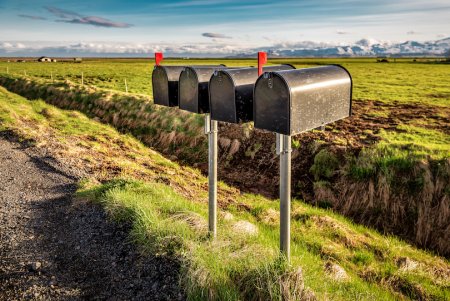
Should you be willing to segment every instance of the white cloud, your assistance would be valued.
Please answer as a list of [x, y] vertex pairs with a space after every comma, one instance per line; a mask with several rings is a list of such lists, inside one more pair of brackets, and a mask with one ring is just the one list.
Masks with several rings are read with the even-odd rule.
[[217, 40], [205, 43], [132, 43], [98, 42], [60, 43], [17, 42], [5, 41], [0, 43], [0, 55], [15, 56], [38, 56], [42, 55], [57, 56], [152, 56], [154, 52], [163, 52], [168, 56], [218, 56], [229, 56], [241, 54], [253, 54], [259, 51], [269, 51], [274, 54], [282, 52], [288, 54], [293, 53], [310, 56], [319, 53], [326, 55], [353, 55], [355, 49], [357, 55], [374, 55], [377, 49], [385, 49], [386, 53], [420, 53], [425, 51], [431, 54], [438, 54], [450, 46], [450, 42], [426, 42], [417, 46], [411, 42], [403, 43], [386, 42], [368, 38], [364, 38], [352, 43], [341, 43], [306, 41], [267, 41], [266, 45], [262, 47], [243, 45], [231, 41]]

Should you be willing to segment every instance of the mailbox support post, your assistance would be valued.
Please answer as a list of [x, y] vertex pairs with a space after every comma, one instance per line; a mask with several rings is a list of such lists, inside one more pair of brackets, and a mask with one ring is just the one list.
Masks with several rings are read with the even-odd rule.
[[281, 252], [285, 257], [288, 263], [290, 260], [290, 224], [291, 202], [291, 136], [287, 135], [277, 134], [277, 144], [280, 157], [280, 231], [280, 248]]
[[217, 235], [217, 169], [218, 147], [217, 138], [218, 126], [218, 122], [215, 120], [211, 120], [210, 114], [205, 114], [205, 132], [208, 136], [208, 185], [209, 189], [208, 218], [209, 231], [210, 235], [214, 239]]

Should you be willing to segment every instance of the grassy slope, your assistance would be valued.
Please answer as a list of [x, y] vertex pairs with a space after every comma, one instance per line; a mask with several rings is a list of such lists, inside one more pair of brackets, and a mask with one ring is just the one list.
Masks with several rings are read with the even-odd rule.
[[[181, 280], [192, 299], [203, 299], [206, 295], [223, 299], [232, 299], [256, 297], [265, 300], [281, 295], [280, 288], [290, 287], [289, 294], [315, 295], [318, 299], [349, 300], [378, 300], [410, 299], [448, 300], [450, 296], [450, 265], [448, 261], [419, 250], [392, 237], [386, 237], [364, 227], [355, 225], [344, 218], [328, 211], [311, 207], [297, 200], [293, 204], [292, 243], [292, 266], [286, 267], [278, 261], [278, 203], [250, 194], [240, 195], [237, 191], [221, 183], [218, 196], [221, 201], [221, 217], [219, 223], [219, 239], [212, 243], [206, 236], [206, 181], [197, 170], [178, 166], [145, 147], [132, 137], [120, 134], [112, 128], [91, 120], [77, 112], [59, 110], [41, 101], [28, 101], [0, 88], [0, 129], [12, 130], [22, 137], [33, 140], [38, 146], [49, 147], [57, 157], [70, 157], [74, 165], [87, 166], [92, 170], [93, 178], [82, 183], [80, 197], [88, 197], [100, 201], [116, 220], [132, 222], [133, 226], [133, 238], [146, 249], [175, 256], [182, 261], [184, 276]], [[258, 227], [258, 235], [239, 234], [235, 221], [249, 221]], [[334, 267], [334, 263], [340, 266], [347, 272], [349, 279], [341, 281], [335, 280], [325, 267]], [[294, 286], [294, 282], [300, 285], [302, 279], [307, 290]], [[113, 180], [98, 186], [95, 180]], [[117, 176], [128, 180], [114, 180]], [[232, 213], [233, 219], [229, 218], [226, 212]]]

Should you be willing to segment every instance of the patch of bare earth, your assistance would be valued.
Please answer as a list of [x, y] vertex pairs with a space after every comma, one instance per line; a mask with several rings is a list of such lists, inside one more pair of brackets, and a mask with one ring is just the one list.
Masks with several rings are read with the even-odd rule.
[[3, 132], [0, 136], [0, 300], [184, 300], [184, 296], [178, 285], [179, 264], [166, 258], [143, 255], [128, 240], [128, 226], [120, 226], [108, 221], [106, 214], [99, 206], [73, 198], [77, 181], [85, 172], [56, 160], [42, 149], [31, 147], [25, 143], [16, 143], [13, 135]]

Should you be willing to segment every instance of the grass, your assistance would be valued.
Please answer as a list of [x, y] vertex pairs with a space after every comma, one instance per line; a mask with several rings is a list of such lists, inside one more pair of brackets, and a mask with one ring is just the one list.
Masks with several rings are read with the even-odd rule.
[[[400, 299], [445, 300], [450, 299], [450, 265], [448, 260], [420, 250], [393, 237], [385, 236], [329, 211], [310, 206], [299, 200], [294, 200], [292, 208], [292, 265], [286, 265], [280, 259], [278, 251], [279, 213], [278, 203], [257, 195], [242, 193], [220, 182], [219, 189], [220, 214], [218, 240], [210, 241], [207, 232], [206, 180], [197, 169], [180, 166], [145, 147], [133, 137], [121, 134], [111, 127], [92, 120], [79, 112], [58, 109], [40, 100], [30, 101], [0, 88], [0, 130], [11, 130], [24, 139], [30, 139], [39, 147], [47, 147], [57, 159], [71, 158], [71, 165], [92, 169], [92, 177], [80, 183], [79, 196], [101, 203], [114, 221], [131, 223], [132, 227], [131, 238], [147, 252], [175, 258], [180, 261], [182, 267], [180, 280], [190, 300], [203, 300], [207, 298], [219, 300], [278, 300], [281, 295], [293, 299], [301, 295], [303, 299], [313, 295], [320, 300], [396, 300]], [[239, 225], [243, 222], [252, 223], [258, 231], [257, 235], [246, 234]], [[346, 272], [348, 278], [338, 279], [332, 271], [335, 264]]]
[[[450, 136], [441, 131], [408, 125], [399, 125], [396, 131], [386, 131], [382, 130], [380, 136], [384, 139], [372, 148], [364, 149], [359, 157], [350, 159], [347, 172], [352, 177], [358, 180], [365, 181], [379, 174], [379, 170], [383, 174], [393, 177], [399, 175], [395, 171], [405, 174], [410, 174], [417, 165], [417, 162], [431, 162], [431, 164], [440, 164], [444, 165], [450, 157]], [[319, 153], [316, 157], [312, 169], [326, 169], [321, 173], [326, 172], [331, 173], [333, 168], [326, 160], [325, 164], [319, 164], [324, 156]], [[420, 188], [420, 185], [415, 185], [415, 189]], [[450, 174], [445, 177], [450, 177]]]
[[450, 158], [450, 135], [438, 130], [429, 129], [418, 126], [402, 124], [398, 126], [396, 131], [381, 131], [382, 142], [377, 147], [383, 148], [390, 147], [388, 148], [397, 150], [399, 154], [403, 154], [407, 153], [407, 156], [422, 159], [429, 157], [433, 159], [440, 160]]
[[[150, 252], [175, 256], [182, 262], [182, 283], [191, 300], [202, 300], [209, 297], [215, 300], [278, 300], [282, 294], [281, 286], [293, 286], [293, 277], [302, 282], [306, 290], [291, 289], [286, 296], [313, 294], [320, 299], [330, 297], [334, 300], [395, 300], [400, 297], [415, 299], [446, 300], [450, 292], [444, 287], [448, 281], [447, 277], [440, 278], [427, 265], [437, 260], [393, 238], [385, 237], [324, 210], [313, 208], [297, 200], [293, 206], [294, 218], [292, 224], [292, 262], [290, 266], [283, 264], [278, 254], [278, 226], [276, 222], [266, 220], [268, 214], [276, 218], [278, 211], [277, 205], [253, 195], [244, 195], [242, 203], [257, 209], [250, 213], [231, 206], [226, 209], [234, 215], [232, 220], [219, 219], [219, 235], [216, 241], [210, 241], [206, 229], [207, 205], [182, 198], [165, 185], [156, 183], [144, 183], [132, 181], [115, 181], [99, 187], [82, 186], [79, 196], [93, 199], [102, 204], [116, 221], [132, 223], [134, 240]], [[259, 233], [255, 236], [237, 233], [233, 225], [237, 220], [249, 221], [257, 226]], [[335, 280], [324, 268], [328, 262], [341, 266], [347, 273], [349, 278], [343, 281]], [[419, 268], [409, 271], [398, 265], [397, 261], [406, 257], [421, 263]]]
[[[300, 59], [271, 59], [269, 64], [278, 64], [285, 63], [292, 64], [298, 68], [303, 67], [309, 67], [326, 64], [340, 64], [349, 70], [352, 75], [354, 83], [353, 98], [367, 100], [377, 100], [389, 103], [396, 101], [407, 103], [413, 102], [436, 106], [448, 106], [450, 102], [450, 80], [448, 74], [448, 66], [444, 64], [435, 64], [416, 62], [411, 59], [398, 59], [394, 62], [386, 64], [377, 63], [375, 58], [347, 58], [323, 59], [319, 58]], [[81, 75], [83, 71], [85, 84], [125, 92], [124, 80], [126, 79], [130, 93], [152, 95], [151, 76], [154, 61], [150, 59], [85, 59], [81, 64], [69, 63], [41, 63], [33, 62], [19, 63], [0, 61], [0, 73], [5, 74], [8, 67], [10, 75], [21, 76], [25, 73], [30, 77], [44, 78], [50, 81], [51, 73], [55, 81], [69, 80], [81, 84]], [[177, 59], [166, 59], [163, 63], [168, 65], [223, 64], [230, 66], [255, 66], [257, 60], [251, 59], [190, 59], [189, 61]]]

